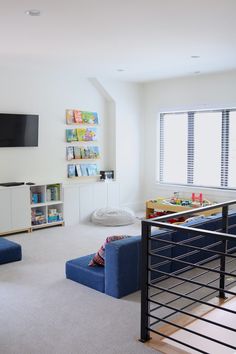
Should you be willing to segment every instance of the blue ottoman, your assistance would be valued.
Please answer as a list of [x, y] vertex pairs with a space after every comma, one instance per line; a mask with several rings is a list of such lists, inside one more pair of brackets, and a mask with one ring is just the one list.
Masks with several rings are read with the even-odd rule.
[[88, 265], [94, 254], [90, 254], [82, 257], [67, 261], [66, 264], [66, 277], [69, 279], [82, 284], [99, 291], [104, 293], [105, 289], [105, 276], [104, 267], [100, 266], [90, 267]]
[[22, 258], [22, 254], [21, 247], [20, 245], [16, 243], [3, 238], [0, 238], [0, 264], [8, 263], [9, 262], [20, 261]]

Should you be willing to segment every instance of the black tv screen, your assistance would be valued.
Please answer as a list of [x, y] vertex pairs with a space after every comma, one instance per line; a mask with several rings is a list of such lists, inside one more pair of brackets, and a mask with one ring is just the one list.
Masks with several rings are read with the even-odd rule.
[[10, 114], [0, 113], [0, 147], [9, 147], [38, 146], [38, 115], [14, 114]]

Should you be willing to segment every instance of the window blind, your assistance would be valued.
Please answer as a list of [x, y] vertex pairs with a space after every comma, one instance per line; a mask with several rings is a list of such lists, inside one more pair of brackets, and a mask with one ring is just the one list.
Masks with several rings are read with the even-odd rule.
[[223, 112], [222, 110], [222, 123], [221, 142], [221, 186], [223, 187], [227, 187], [228, 185], [228, 172], [229, 152], [229, 112], [228, 110], [224, 110]]
[[232, 188], [236, 188], [236, 111], [229, 111], [229, 130], [228, 149], [229, 153], [228, 160], [228, 185]]
[[189, 112], [188, 115], [188, 138], [187, 155], [188, 153], [187, 160], [187, 183], [189, 184], [193, 184], [194, 173], [194, 112]]
[[215, 110], [161, 113], [160, 118], [160, 155], [159, 178], [160, 183], [167, 183], [213, 187], [236, 188], [236, 150], [236, 109], [223, 109], [221, 110]]

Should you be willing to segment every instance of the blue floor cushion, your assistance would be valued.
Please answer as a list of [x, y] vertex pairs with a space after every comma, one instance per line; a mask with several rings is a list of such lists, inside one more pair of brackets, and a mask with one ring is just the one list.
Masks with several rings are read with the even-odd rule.
[[100, 266], [93, 267], [89, 266], [89, 263], [95, 254], [91, 254], [82, 257], [67, 261], [66, 264], [66, 277], [69, 279], [77, 282], [92, 288], [101, 292], [105, 292], [105, 282], [104, 267]]
[[9, 240], [4, 238], [0, 238], [0, 264], [2, 264], [10, 262], [18, 261], [22, 259], [22, 255], [21, 246], [18, 244]]

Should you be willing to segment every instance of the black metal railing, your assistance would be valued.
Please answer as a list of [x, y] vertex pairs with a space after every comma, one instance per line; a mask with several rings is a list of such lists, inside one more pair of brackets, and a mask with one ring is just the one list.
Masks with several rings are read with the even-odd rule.
[[[211, 341], [222, 347], [227, 347], [236, 351], [236, 339], [233, 343], [226, 342], [220, 337], [215, 338], [205, 333], [192, 329], [186, 325], [196, 320], [204, 322], [211, 326], [216, 326], [232, 333], [232, 339], [236, 330], [223, 321], [218, 322], [203, 316], [204, 312], [200, 315], [196, 310], [197, 306], [206, 309], [205, 312], [216, 309], [221, 311], [221, 318], [225, 314], [236, 315], [236, 311], [229, 307], [223, 306], [236, 295], [235, 289], [233, 287], [236, 283], [236, 213], [229, 213], [229, 206], [236, 204], [236, 199], [227, 202], [162, 216], [152, 219], [142, 221], [142, 259], [141, 282], [141, 330], [140, 341], [145, 342], [151, 339], [151, 332], [159, 335], [162, 339], [167, 338], [179, 344], [202, 353], [215, 353], [204, 346], [202, 348], [200, 339]], [[222, 213], [217, 218], [207, 217], [195, 223], [196, 227], [191, 227], [187, 224], [169, 224], [168, 219], [189, 216], [222, 207]], [[183, 330], [199, 338], [199, 347], [195, 347], [191, 342], [184, 341], [172, 336], [177, 330]], [[168, 324], [171, 328], [170, 334], [166, 334], [163, 328]], [[178, 320], [180, 313], [185, 319], [185, 324]], [[216, 230], [207, 230], [214, 222]], [[155, 232], [157, 227], [164, 230]], [[220, 297], [217, 303], [216, 299], [216, 296]], [[234, 322], [236, 323], [236, 316]]]

